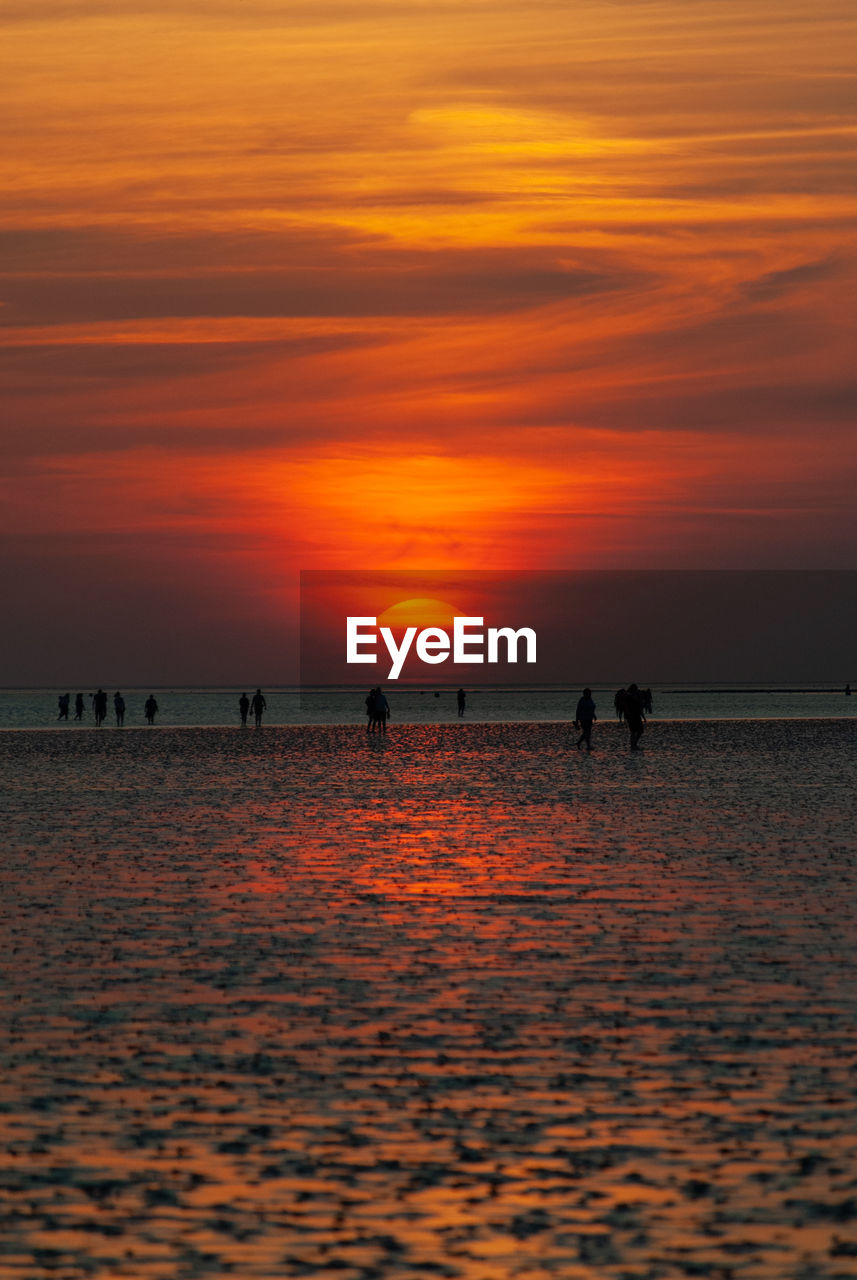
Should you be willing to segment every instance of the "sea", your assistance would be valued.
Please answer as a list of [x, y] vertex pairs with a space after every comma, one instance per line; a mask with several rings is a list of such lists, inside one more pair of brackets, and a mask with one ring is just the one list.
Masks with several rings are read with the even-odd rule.
[[[672, 684], [654, 688], [652, 717], [661, 720], [794, 719], [857, 717], [857, 695], [846, 696], [845, 687], [824, 683], [790, 685], [757, 683], [710, 685]], [[125, 726], [146, 725], [143, 706], [151, 693], [159, 704], [155, 726], [226, 726], [240, 724], [238, 703], [243, 691], [252, 696], [255, 688], [195, 688], [178, 687], [121, 689], [126, 705]], [[465, 717], [469, 722], [571, 722], [583, 685], [562, 687], [481, 687], [468, 690]], [[270, 725], [340, 725], [364, 723], [366, 688], [264, 688], [267, 705], [263, 723]], [[74, 700], [78, 689], [0, 689], [0, 729], [92, 728], [92, 690], [84, 690], [84, 719], [74, 721]], [[458, 720], [455, 688], [417, 688], [388, 686], [384, 688], [391, 710], [391, 724], [441, 724]], [[616, 686], [592, 688], [599, 719], [612, 718]], [[67, 691], [72, 695], [69, 721], [57, 722], [59, 696]], [[114, 723], [113, 688], [109, 689], [107, 727]]]
[[845, 1280], [857, 1274], [857, 723], [842, 689], [655, 688], [653, 714], [637, 752], [602, 688], [591, 754], [575, 750], [574, 690], [473, 690], [461, 723], [451, 691], [390, 692], [393, 720], [385, 736], [364, 731], [362, 691], [269, 690], [264, 729], [237, 727], [237, 690], [154, 689], [161, 711], [154, 730], [142, 723], [143, 690], [128, 691], [125, 729], [55, 724], [57, 689], [4, 692], [0, 756], [0, 1273], [3, 1280], [298, 1280]]

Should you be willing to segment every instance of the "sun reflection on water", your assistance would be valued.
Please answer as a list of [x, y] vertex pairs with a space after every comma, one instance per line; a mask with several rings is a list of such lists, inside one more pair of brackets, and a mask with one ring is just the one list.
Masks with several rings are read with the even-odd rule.
[[[178, 731], [101, 740], [27, 735], [0, 742], [1, 773], [15, 796], [0, 918], [13, 965], [2, 1005], [6, 1032], [0, 1102], [7, 1274], [309, 1276], [572, 1277], [706, 1274], [756, 1280], [843, 1274], [856, 1247], [854, 959], [857, 858], [852, 791], [832, 803], [825, 782], [849, 729], [788, 725], [759, 743], [751, 725], [664, 725], [645, 758], [628, 760], [619, 727], [604, 726], [599, 760], [573, 756], [564, 725], [398, 727], [380, 749], [359, 729], [277, 729], [252, 738], [228, 731]], [[76, 800], [98, 784], [98, 821], [68, 820]]]

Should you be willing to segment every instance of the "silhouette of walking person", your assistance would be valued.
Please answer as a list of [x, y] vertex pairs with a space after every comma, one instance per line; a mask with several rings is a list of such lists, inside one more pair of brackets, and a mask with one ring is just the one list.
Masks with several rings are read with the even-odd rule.
[[388, 702], [380, 687], [376, 687], [375, 691], [375, 715], [378, 727], [378, 732], [382, 734], [386, 734], [386, 725], [390, 714], [390, 710]]
[[367, 732], [372, 733], [376, 732], [377, 715], [376, 690], [371, 688], [365, 700], [367, 719]]
[[262, 721], [262, 716], [267, 704], [260, 688], [258, 688], [251, 701], [251, 705], [254, 715], [256, 728], [261, 727]]
[[591, 736], [593, 722], [597, 719], [596, 712], [596, 705], [592, 698], [590, 687], [585, 687], [577, 704], [575, 716], [575, 727], [580, 728], [580, 735], [576, 744], [578, 751], [585, 742], [587, 752], [591, 752]]
[[117, 727], [124, 726], [125, 702], [120, 692], [117, 691], [113, 698]]
[[614, 697], [614, 708], [616, 713], [617, 719], [621, 721], [624, 716], [624, 704], [627, 690], [623, 687], [617, 691]]
[[643, 709], [643, 698], [636, 684], [632, 683], [625, 692], [623, 700], [623, 708], [624, 718], [629, 729], [630, 747], [632, 751], [639, 749], [639, 741], [644, 731], [645, 717]]
[[75, 701], [75, 720], [78, 721], [82, 720], [84, 712], [84, 699], [82, 693], [77, 693]]
[[58, 715], [57, 719], [68, 721], [70, 701], [70, 695], [66, 693], [58, 697]]
[[100, 686], [93, 698], [93, 708], [96, 728], [101, 727], [106, 717], [107, 711], [107, 694]]
[[150, 694], [144, 705], [145, 718], [150, 725], [154, 724], [155, 716], [159, 709], [158, 704], [154, 696]]
[[248, 714], [250, 707], [250, 701], [245, 692], [242, 694], [239, 700], [239, 708], [241, 723], [242, 727], [246, 727]]
[[466, 700], [466, 693], [463, 688], [459, 688], [457, 695], [458, 718], [462, 718], [465, 714]]

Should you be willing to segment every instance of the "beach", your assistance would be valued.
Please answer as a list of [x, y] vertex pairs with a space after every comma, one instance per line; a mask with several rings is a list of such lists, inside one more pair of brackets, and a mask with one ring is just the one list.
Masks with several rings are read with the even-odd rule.
[[[654, 692], [654, 712], [658, 721], [726, 719], [857, 719], [857, 696], [845, 696], [843, 687], [830, 682], [810, 684], [748, 684], [659, 685]], [[586, 680], [562, 687], [470, 686], [466, 692], [466, 721], [503, 725], [511, 722], [570, 723]], [[265, 687], [265, 726], [366, 724], [366, 687], [343, 688]], [[229, 727], [239, 725], [240, 688], [167, 688], [153, 691], [158, 706], [155, 727]], [[75, 720], [73, 706], [68, 720], [58, 720], [57, 703], [63, 689], [0, 689], [0, 731], [38, 728], [65, 731], [91, 731], [94, 726], [92, 694], [84, 694], [84, 711], [80, 721]], [[458, 722], [456, 687], [436, 689], [388, 683], [384, 688], [395, 724], [447, 724]], [[126, 708], [124, 728], [144, 726], [148, 688], [129, 689], [122, 684]], [[620, 681], [592, 688], [601, 722], [614, 719], [614, 700]], [[116, 726], [111, 686], [104, 728]]]
[[569, 723], [392, 724], [385, 739], [355, 725], [0, 733], [0, 778], [5, 800], [0, 931], [5, 959], [2, 996], [0, 1276], [38, 1278], [284, 1277], [619, 1280], [706, 1276], [734, 1280], [843, 1280], [857, 1269], [857, 724], [844, 718], [652, 722], [639, 753], [628, 752], [626, 728], [607, 718], [595, 724], [593, 756], [576, 753]]

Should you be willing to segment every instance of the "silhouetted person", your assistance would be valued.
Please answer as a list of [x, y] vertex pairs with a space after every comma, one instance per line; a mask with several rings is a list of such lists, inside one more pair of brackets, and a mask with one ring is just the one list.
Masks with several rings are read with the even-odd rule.
[[371, 688], [365, 700], [367, 719], [367, 732], [375, 732], [377, 720], [376, 699], [376, 690]]
[[155, 716], [159, 710], [157, 701], [151, 693], [144, 705], [145, 718], [150, 725], [154, 724]]
[[651, 714], [653, 705], [651, 689], [647, 687], [645, 690], [641, 691], [641, 694], [643, 710], [646, 714]]
[[622, 706], [625, 721], [629, 728], [630, 742], [631, 751], [639, 749], [639, 741], [644, 731], [645, 716], [643, 710], [643, 698], [636, 684], [632, 683], [625, 692]]
[[82, 720], [84, 712], [84, 699], [82, 693], [77, 693], [75, 701], [75, 720], [78, 721]]
[[58, 715], [57, 719], [68, 721], [70, 701], [70, 695], [66, 693], [58, 697]]
[[466, 694], [462, 687], [458, 689], [457, 696], [458, 716], [460, 718], [464, 716], [466, 704]]
[[579, 728], [581, 732], [576, 744], [578, 750], [585, 743], [587, 751], [591, 752], [591, 735], [593, 722], [597, 719], [596, 712], [596, 705], [592, 699], [590, 687], [586, 687], [583, 691], [582, 695], [577, 704], [575, 716], [575, 726]]
[[117, 727], [124, 725], [125, 702], [120, 692], [117, 691], [114, 697], [114, 708], [116, 719]]
[[261, 727], [263, 713], [266, 708], [266, 700], [258, 687], [251, 701], [251, 706], [254, 714], [256, 727]]
[[380, 687], [376, 687], [375, 692], [375, 716], [377, 723], [379, 733], [386, 733], [386, 725], [390, 714], [390, 710], [388, 702]]
[[107, 711], [107, 695], [105, 691], [99, 687], [98, 691], [93, 696], [93, 708], [96, 727], [101, 727], [106, 717]]
[[622, 720], [624, 715], [624, 704], [626, 695], [626, 691], [623, 686], [615, 695], [614, 700], [614, 706], [616, 713], [617, 719]]
[[248, 714], [250, 707], [250, 701], [245, 692], [242, 694], [239, 700], [239, 708], [242, 726], [246, 727]]

